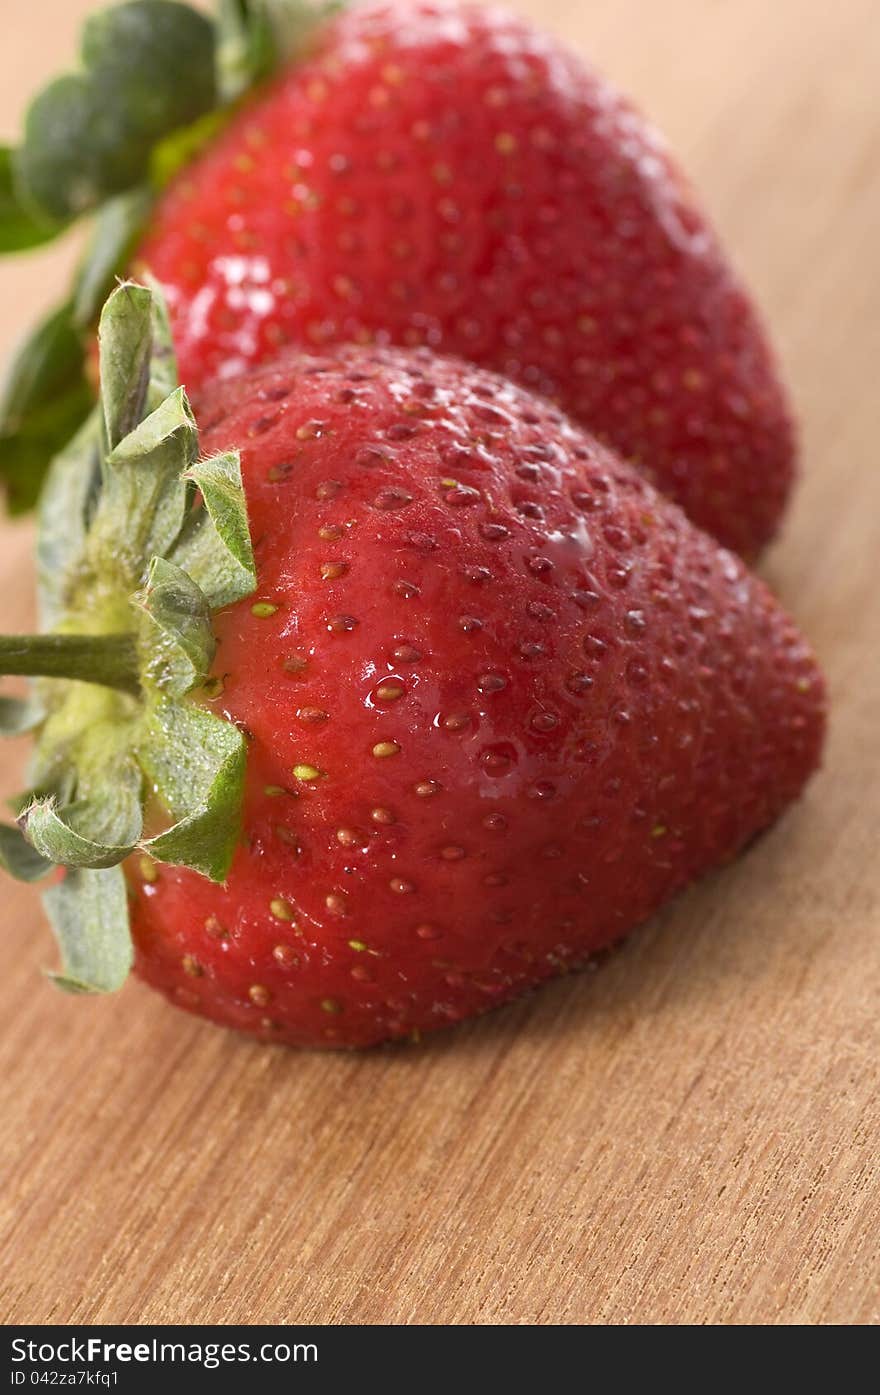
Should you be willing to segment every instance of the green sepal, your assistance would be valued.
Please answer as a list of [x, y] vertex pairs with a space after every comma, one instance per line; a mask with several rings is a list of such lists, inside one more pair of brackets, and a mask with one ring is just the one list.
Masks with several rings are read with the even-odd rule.
[[264, 6], [268, 13], [273, 33], [276, 64], [289, 62], [300, 58], [306, 54], [316, 33], [325, 24], [347, 8], [348, 0], [253, 0], [257, 7]]
[[226, 102], [234, 102], [271, 72], [277, 61], [278, 47], [275, 34], [266, 3], [256, 3], [252, 0], [219, 0], [217, 7], [217, 66], [221, 95]]
[[184, 570], [162, 557], [154, 557], [149, 570], [146, 588], [133, 602], [140, 607], [150, 632], [146, 646], [149, 656], [143, 675], [144, 683], [171, 697], [182, 697], [205, 682], [217, 648], [211, 625], [211, 608], [203, 592]]
[[12, 796], [5, 801], [6, 806], [12, 813], [17, 822], [26, 809], [36, 801], [51, 798], [61, 805], [66, 805], [72, 801], [76, 782], [75, 772], [66, 769], [61, 775], [59, 779], [54, 781], [50, 778], [41, 779], [37, 775], [38, 783]]
[[[177, 172], [215, 139], [245, 96], [285, 63], [297, 60], [326, 21], [345, 6], [332, 0], [219, 0], [216, 22], [178, 0], [129, 0], [88, 18], [81, 40], [82, 70], [56, 79], [35, 99], [26, 115], [24, 141], [17, 150], [0, 145], [0, 254], [38, 245], [66, 230], [78, 215], [96, 213], [96, 225], [55, 328], [68, 350], [63, 382], [52, 382], [33, 405], [17, 400], [15, 427], [0, 418], [0, 474], [11, 513], [26, 511], [37, 502], [49, 462], [76, 433], [94, 400], [88, 380], [83, 335], [91, 329], [100, 301], [133, 257], [157, 195]], [[27, 357], [37, 335], [24, 347]]]
[[[183, 388], [178, 388], [106, 456], [103, 489], [93, 523], [93, 547], [97, 557], [103, 547], [127, 570], [136, 585], [146, 556], [164, 555], [177, 539], [184, 522], [189, 492], [185, 472], [197, 453], [198, 431]], [[125, 520], [125, 538], [119, 538], [120, 521]]]
[[99, 325], [99, 348], [101, 403], [107, 447], [110, 452], [142, 421], [148, 388], [153, 334], [152, 317], [152, 295], [146, 287], [128, 281], [111, 294], [102, 310]]
[[0, 696], [0, 735], [9, 736], [20, 735], [32, 730], [42, 722], [47, 712], [43, 703], [32, 697], [21, 699]]
[[[176, 436], [174, 466], [180, 474], [185, 471], [196, 452], [197, 428], [185, 391], [182, 387], [175, 387], [153, 411], [129, 431], [108, 454], [109, 478], [118, 471], [118, 467], [132, 465], [138, 467], [146, 479], [156, 466], [163, 477], [170, 467], [164, 447]], [[142, 514], [150, 511], [147, 507], [140, 510]]]
[[0, 867], [16, 879], [27, 882], [33, 882], [45, 876], [53, 870], [53, 862], [45, 858], [28, 843], [18, 828], [0, 823]]
[[147, 184], [117, 195], [99, 209], [86, 251], [77, 271], [73, 295], [73, 321], [78, 329], [87, 331], [91, 329], [98, 317], [102, 306], [117, 278], [122, 276], [154, 202], [154, 193]]
[[18, 430], [35, 411], [51, 406], [77, 376], [83, 361], [83, 348], [72, 322], [72, 303], [68, 301], [49, 312], [19, 348], [7, 371], [0, 396], [0, 429], [5, 434]]
[[142, 776], [134, 760], [113, 763], [87, 797], [61, 808], [51, 799], [37, 800], [26, 809], [18, 820], [21, 831], [35, 850], [50, 861], [63, 866], [81, 868], [104, 868], [116, 865], [133, 851], [141, 836], [143, 825], [142, 800]]
[[97, 405], [75, 436], [51, 463], [39, 502], [37, 549], [38, 599], [41, 626], [45, 630], [53, 630], [69, 607], [72, 597], [71, 592], [84, 558], [87, 535], [98, 497], [101, 481], [101, 412]]
[[5, 488], [9, 510], [16, 514], [34, 506], [51, 457], [72, 437], [92, 408], [94, 396], [86, 377], [84, 347], [73, 322], [73, 305], [69, 301], [46, 316], [17, 351], [8, 370], [0, 398], [0, 478]]
[[192, 514], [171, 555], [172, 559], [187, 571], [206, 596], [212, 608], [228, 605], [251, 593], [256, 587], [256, 568], [248, 524], [238, 451], [230, 451], [199, 461], [188, 470], [186, 478], [200, 490], [202, 507]]
[[52, 800], [33, 803], [22, 815], [19, 822], [22, 833], [34, 850], [52, 864], [76, 868], [104, 868], [117, 865], [133, 851], [137, 839], [125, 844], [105, 843], [79, 831], [79, 826], [88, 829], [101, 818], [99, 807], [87, 801], [77, 802], [60, 811]]
[[154, 784], [164, 804], [178, 820], [171, 828], [142, 844], [158, 860], [190, 867], [216, 882], [223, 882], [228, 874], [241, 829], [241, 809], [246, 761], [246, 745], [242, 733], [230, 723], [194, 705], [159, 700], [145, 725], [138, 756], [141, 766]]
[[[183, 512], [188, 490], [187, 483], [170, 477], [173, 461], [181, 471], [196, 456], [196, 434], [192, 414], [177, 383], [176, 363], [167, 312], [160, 290], [125, 283], [112, 293], [102, 318], [108, 379], [120, 412], [125, 419], [135, 419], [125, 400], [125, 392], [134, 393], [141, 408], [161, 409], [167, 397], [177, 393], [175, 400], [144, 433], [120, 441], [112, 470], [104, 446], [105, 427], [103, 407], [97, 404], [74, 438], [52, 461], [40, 501], [37, 550], [40, 617], [44, 628], [54, 627], [75, 599], [75, 589], [87, 569], [87, 541], [98, 509], [103, 508], [102, 533], [88, 543], [91, 552], [128, 553], [128, 573], [133, 569], [129, 513], [141, 519], [139, 534], [145, 555], [136, 571], [145, 571], [150, 554], [165, 552], [185, 521]], [[176, 435], [186, 439], [186, 447], [178, 454], [173, 448], [159, 479], [153, 469], [159, 457], [137, 458], [137, 441], [148, 445], [155, 426], [152, 442], [155, 448]], [[102, 498], [102, 481], [113, 472], [116, 507], [110, 511]], [[125, 342], [126, 353], [110, 347], [118, 330]], [[133, 587], [141, 585], [144, 576], [128, 577]], [[132, 354], [132, 337], [141, 356], [146, 348], [146, 359]], [[162, 517], [156, 520], [149, 510], [155, 506]], [[141, 431], [143, 424], [137, 420], [134, 430]]]
[[130, 460], [145, 445], [152, 448], [169, 434], [168, 429], [156, 431], [166, 419], [160, 415], [150, 426], [144, 419], [146, 411], [158, 409], [172, 392], [184, 393], [177, 385], [177, 369], [166, 308], [156, 283], [150, 286], [127, 281], [119, 285], [107, 299], [100, 316], [99, 331], [101, 398], [106, 443], [111, 454], [136, 427], [144, 430], [119, 457]]
[[214, 27], [209, 19], [188, 6], [168, 0], [134, 0], [90, 16], [83, 27], [81, 51], [83, 71], [56, 79], [35, 98], [26, 115], [24, 140], [15, 157], [16, 180], [29, 205], [50, 220], [62, 222], [76, 217], [141, 182], [148, 174], [152, 150], [157, 141], [212, 109], [217, 103], [214, 54]]
[[[163, 190], [182, 169], [193, 162], [201, 152], [214, 141], [230, 120], [231, 112], [227, 107], [219, 107], [207, 113], [191, 124], [172, 133], [157, 144], [152, 153], [150, 164], [150, 185], [154, 196]], [[136, 274], [142, 275], [142, 267], [135, 267]]]
[[153, 334], [147, 402], [147, 406], [151, 411], [179, 387], [178, 367], [167, 306], [162, 285], [147, 272], [142, 278], [142, 282], [150, 292], [152, 297], [151, 313]]
[[37, 217], [25, 204], [15, 182], [12, 150], [3, 144], [0, 148], [0, 254], [21, 251], [38, 246], [55, 237], [58, 231], [57, 224]]
[[57, 987], [72, 993], [109, 993], [119, 989], [130, 973], [133, 958], [125, 878], [120, 866], [101, 870], [84, 869], [67, 871], [64, 878], [45, 892], [44, 903], [61, 951], [62, 971], [48, 975]]
[[[36, 790], [17, 804], [18, 828], [0, 828], [0, 863], [18, 877], [37, 878], [59, 865], [69, 870], [46, 894], [65, 964], [55, 982], [73, 991], [109, 991], [121, 982], [132, 960], [124, 881], [119, 864], [138, 849], [222, 883], [229, 871], [240, 835], [246, 760], [246, 738], [236, 726], [186, 698], [207, 680], [216, 649], [211, 612], [256, 590], [256, 578], [239, 457], [234, 451], [199, 461], [197, 427], [184, 391], [176, 385], [176, 368], [165, 306], [158, 291], [125, 282], [112, 293], [101, 316], [102, 401], [52, 466], [41, 506], [40, 596], [46, 631], [37, 636], [0, 636], [0, 672], [39, 675], [33, 699], [0, 698], [0, 723], [11, 729], [40, 725], [29, 777]], [[150, 838], [144, 834], [144, 808], [149, 806]]]

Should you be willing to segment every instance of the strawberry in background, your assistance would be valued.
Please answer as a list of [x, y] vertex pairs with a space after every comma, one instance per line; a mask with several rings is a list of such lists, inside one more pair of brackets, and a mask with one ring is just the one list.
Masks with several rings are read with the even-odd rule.
[[565, 46], [501, 8], [449, 0], [368, 3], [328, 16], [302, 4], [223, 4], [216, 23], [168, 0], [137, 0], [90, 20], [78, 90], [57, 84], [33, 104], [20, 150], [7, 154], [10, 205], [35, 240], [98, 207], [98, 231], [71, 301], [48, 331], [55, 357], [8, 399], [0, 461], [14, 502], [30, 498], [47, 440], [70, 430], [58, 417], [59, 381], [70, 389], [72, 416], [85, 412], [79, 327], [91, 324], [112, 272], [131, 262], [157, 276], [167, 293], [183, 380], [197, 398], [206, 383], [263, 361], [291, 343], [317, 351], [335, 342], [431, 347], [495, 369], [552, 399], [632, 463], [721, 542], [753, 558], [777, 530], [793, 477], [794, 449], [790, 411], [760, 319], [660, 138], [615, 90]]

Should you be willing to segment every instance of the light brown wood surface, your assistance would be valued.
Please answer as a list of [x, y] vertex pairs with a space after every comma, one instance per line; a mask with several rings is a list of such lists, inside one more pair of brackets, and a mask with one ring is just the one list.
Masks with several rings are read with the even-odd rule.
[[[594, 56], [667, 130], [773, 324], [803, 421], [804, 477], [785, 532], [763, 569], [815, 642], [830, 674], [834, 708], [826, 768], [799, 806], [737, 865], [704, 883], [638, 933], [599, 971], [563, 981], [521, 1004], [420, 1046], [351, 1057], [297, 1053], [250, 1044], [175, 1012], [136, 983], [111, 1002], [63, 999], [40, 976], [54, 953], [35, 892], [3, 880], [0, 986], [1, 1316], [8, 1321], [699, 1323], [876, 1323], [880, 1317], [880, 1192], [878, 1188], [878, 1067], [880, 1040], [880, 420], [877, 413], [880, 334], [880, 3], [875, 0], [534, 0], [520, 4]], [[83, 0], [31, 0], [4, 11], [0, 132], [12, 137], [26, 92], [69, 58]], [[3, 352], [56, 285], [66, 249], [0, 266]], [[29, 529], [5, 524], [0, 535], [0, 627], [24, 628], [30, 615]], [[14, 786], [22, 750], [1, 753], [4, 793]]]

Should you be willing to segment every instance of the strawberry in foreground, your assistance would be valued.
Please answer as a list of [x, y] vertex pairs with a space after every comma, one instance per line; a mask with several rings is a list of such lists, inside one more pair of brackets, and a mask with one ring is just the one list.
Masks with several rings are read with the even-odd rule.
[[[170, 159], [152, 160], [146, 173], [132, 154], [125, 82], [116, 101], [122, 152], [111, 160], [105, 124], [56, 150], [53, 103], [39, 98], [14, 165], [28, 195], [61, 220], [81, 207], [84, 163], [93, 177], [92, 203], [111, 196], [96, 254], [86, 266], [85, 292], [100, 282], [89, 265], [106, 270], [108, 250], [123, 253], [148, 221], [134, 262], [160, 279], [168, 297], [183, 381], [190, 391], [273, 355], [286, 342], [317, 350], [335, 341], [428, 346], [489, 366], [549, 396], [640, 468], [702, 526], [745, 556], [755, 556], [777, 529], [792, 479], [794, 447], [788, 407], [760, 321], [661, 140], [610, 86], [563, 45], [498, 7], [438, 0], [373, 0], [328, 20], [287, 0], [297, 44], [277, 80], [238, 111], [147, 210]], [[219, 31], [220, 74], [212, 90], [207, 22], [183, 6], [138, 1], [108, 14], [162, 14], [176, 59], [188, 46], [201, 82], [172, 85], [164, 99], [172, 126], [228, 88], [229, 14], [265, 20], [265, 5], [226, 6]], [[146, 40], [118, 38], [115, 46], [137, 62]], [[78, 288], [80, 320], [93, 301]]]
[[357, 1047], [438, 1027], [480, 1012], [578, 964], [624, 935], [692, 879], [735, 854], [795, 798], [820, 757], [824, 685], [808, 647], [766, 588], [632, 471], [545, 402], [490, 374], [422, 351], [343, 349], [320, 359], [294, 354], [204, 395], [200, 446], [184, 395], [174, 389], [166, 331], [159, 315], [149, 382], [150, 292], [125, 285], [109, 301], [102, 320], [103, 414], [49, 476], [41, 548], [43, 609], [50, 636], [0, 642], [0, 669], [44, 673], [35, 701], [47, 706], [33, 778], [40, 793], [2, 840], [8, 865], [30, 877], [61, 861], [73, 869], [46, 896], [74, 987], [115, 988], [132, 959], [122, 862], [126, 860], [136, 971], [181, 1006], [271, 1041]]

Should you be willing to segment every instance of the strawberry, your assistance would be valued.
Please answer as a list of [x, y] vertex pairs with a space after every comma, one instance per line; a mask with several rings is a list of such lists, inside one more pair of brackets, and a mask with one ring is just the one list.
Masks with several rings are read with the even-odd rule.
[[[103, 901], [81, 879], [111, 877], [116, 917], [125, 919], [119, 862], [127, 859], [135, 968], [181, 1007], [266, 1039], [310, 1046], [363, 1046], [436, 1028], [482, 1011], [582, 962], [629, 931], [695, 878], [735, 855], [795, 798], [820, 757], [825, 689], [811, 651], [764, 585], [625, 464], [546, 401], [486, 371], [418, 349], [340, 348], [315, 358], [296, 351], [202, 394], [201, 465], [188, 464], [216, 522], [165, 498], [180, 451], [196, 459], [191, 420], [182, 395], [141, 405], [148, 293], [124, 286], [105, 309], [102, 361], [110, 453], [81, 558], [44, 551], [55, 599], [54, 634], [31, 643], [58, 646], [70, 673], [93, 683], [42, 681], [54, 696], [38, 751], [43, 794], [24, 814], [20, 850], [77, 868], [48, 896], [73, 981], [104, 987], [131, 955], [125, 928], [111, 970], [82, 969], [83, 941], [106, 940], [87, 919]], [[109, 802], [108, 785], [136, 788], [137, 769], [153, 791], [144, 828]], [[84, 471], [60, 465], [49, 482], [46, 519], [69, 513]], [[128, 566], [123, 523], [132, 508], [147, 549]], [[238, 495], [237, 452], [254, 550], [251, 562]], [[59, 674], [59, 658], [45, 658], [14, 669]], [[24, 644], [0, 641], [6, 672]], [[127, 493], [115, 477], [125, 464], [136, 472]], [[72, 878], [76, 914], [58, 903]], [[111, 488], [124, 508], [103, 514]], [[168, 389], [168, 347], [158, 361]]]
[[268, 90], [259, 92], [160, 195], [135, 258], [161, 281], [168, 298], [184, 383], [195, 393], [213, 376], [234, 374], [292, 342], [317, 350], [335, 341], [429, 346], [495, 369], [552, 398], [640, 469], [724, 544], [753, 557], [775, 533], [792, 482], [794, 447], [788, 406], [760, 320], [663, 143], [624, 99], [567, 48], [499, 8], [451, 0], [373, 0], [316, 26]]

